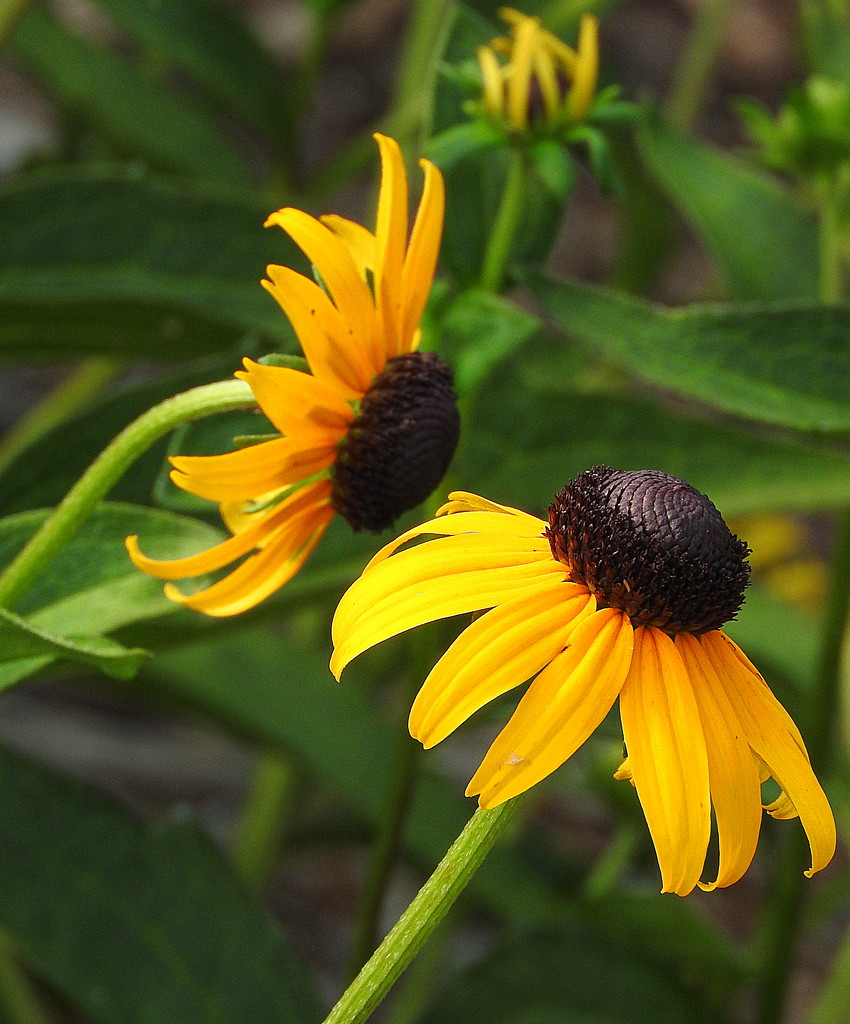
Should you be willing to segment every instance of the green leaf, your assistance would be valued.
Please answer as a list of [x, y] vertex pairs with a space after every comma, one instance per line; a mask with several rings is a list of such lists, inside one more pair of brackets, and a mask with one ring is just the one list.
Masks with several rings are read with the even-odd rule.
[[850, 455], [791, 440], [779, 439], [674, 409], [611, 388], [611, 383], [575, 351], [552, 338], [538, 335], [499, 366], [466, 409], [463, 435], [451, 470], [456, 486], [481, 493], [491, 499], [542, 514], [555, 495], [575, 474], [603, 462], [622, 469], [661, 469], [688, 481], [709, 495], [725, 516], [778, 508], [810, 510], [840, 507], [850, 501]]
[[450, 363], [455, 375], [455, 386], [460, 395], [474, 392], [491, 370], [541, 329], [539, 321], [507, 300], [488, 292], [466, 291], [451, 302], [444, 311], [437, 329], [440, 334], [440, 353]]
[[294, 337], [287, 319], [260, 285], [267, 263], [282, 263], [305, 271], [308, 265], [283, 231], [262, 229], [272, 203], [247, 193], [225, 193], [213, 187], [179, 185], [140, 170], [65, 168], [27, 174], [0, 189], [0, 219], [5, 229], [0, 236], [0, 351], [17, 357], [85, 351], [140, 357], [178, 358], [233, 347], [247, 331], [266, 339], [266, 348], [291, 349]]
[[184, 1024], [302, 1024], [321, 1019], [321, 1008], [301, 966], [269, 917], [247, 896], [216, 849], [189, 821], [176, 821], [152, 831], [144, 828], [110, 799], [6, 750], [0, 750], [0, 813], [4, 822], [4, 838], [0, 846], [0, 924], [29, 968], [94, 1024], [144, 1024], [169, 1021]]
[[671, 310], [661, 309], [614, 292], [537, 274], [528, 277], [528, 286], [561, 330], [590, 350], [609, 359], [640, 380], [721, 410], [764, 424], [787, 427], [806, 434], [848, 433], [850, 426], [850, 306], [786, 305], [693, 306]]
[[648, 167], [675, 206], [703, 239], [732, 299], [784, 301], [814, 299], [818, 294], [818, 254], [815, 221], [800, 208], [792, 193], [773, 178], [734, 157], [674, 133], [658, 116], [646, 118], [637, 133], [638, 146]]
[[478, 120], [469, 120], [462, 123], [453, 125], [431, 138], [427, 143], [426, 155], [444, 171], [448, 170], [460, 161], [498, 146], [505, 146], [507, 142], [505, 134], [493, 126]]
[[164, 3], [147, 3], [136, 0], [98, 0], [99, 4], [128, 32], [144, 43], [151, 55], [163, 59], [186, 73], [218, 103], [248, 120], [259, 131], [274, 137], [283, 121], [282, 112], [290, 100], [283, 88], [284, 78], [278, 65], [233, 13], [223, 5], [205, 0], [170, 0]]
[[475, 1007], [475, 1018], [493, 1024], [561, 1024], [565, 1021], [600, 1024], [632, 1024], [637, 1018], [659, 1024], [695, 1024], [711, 1019], [702, 999], [685, 993], [671, 974], [645, 962], [639, 942], [629, 947], [604, 941], [571, 920], [560, 933], [537, 935], [522, 934], [504, 942], [480, 963], [456, 975], [421, 1020], [423, 1024], [465, 1024], [470, 1018], [470, 1007]]
[[61, 658], [97, 668], [116, 679], [129, 679], [135, 674], [143, 661], [150, 656], [147, 651], [136, 649], [128, 649], [111, 639], [95, 636], [61, 636], [35, 626], [30, 622], [0, 607], [0, 662], [27, 663], [32, 659], [38, 662], [39, 668], [51, 661]]
[[[177, 607], [164, 596], [161, 582], [146, 576], [131, 564], [124, 546], [124, 537], [134, 532], [161, 557], [179, 557], [201, 551], [222, 539], [222, 532], [197, 521], [150, 509], [103, 503], [17, 604], [19, 615], [0, 609], [0, 688], [14, 684], [59, 659], [95, 667], [115, 678], [130, 679], [149, 655], [145, 650], [127, 648], [102, 635], [121, 626], [177, 611]], [[0, 519], [0, 568], [8, 564], [48, 515], [47, 509]]]
[[22, 17], [10, 41], [11, 52], [28, 67], [65, 108], [100, 128], [126, 155], [145, 158], [161, 168], [237, 185], [249, 183], [255, 178], [249, 166], [203, 106], [166, 85], [159, 86], [145, 80], [140, 73], [119, 56], [72, 35], [40, 7], [31, 5]]

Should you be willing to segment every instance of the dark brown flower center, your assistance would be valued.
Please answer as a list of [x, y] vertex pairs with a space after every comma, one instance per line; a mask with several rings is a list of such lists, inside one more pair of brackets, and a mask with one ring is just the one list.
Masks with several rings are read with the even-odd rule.
[[730, 532], [719, 512], [706, 496], [678, 478], [653, 470], [627, 472], [600, 466], [580, 474], [559, 493], [550, 508], [548, 535], [553, 555], [568, 566], [573, 579], [586, 585], [596, 596], [600, 605], [622, 609], [636, 625], [654, 625], [672, 634], [686, 632], [698, 634], [718, 628], [735, 617], [742, 604], [750, 573], [748, 546]]
[[414, 352], [390, 358], [381, 374], [376, 377], [362, 401], [358, 415], [340, 446], [333, 470], [332, 505], [355, 530], [379, 531], [391, 525], [400, 514], [414, 507], [430, 495], [442, 479], [454, 454], [459, 437], [460, 423], [451, 369], [434, 354]]

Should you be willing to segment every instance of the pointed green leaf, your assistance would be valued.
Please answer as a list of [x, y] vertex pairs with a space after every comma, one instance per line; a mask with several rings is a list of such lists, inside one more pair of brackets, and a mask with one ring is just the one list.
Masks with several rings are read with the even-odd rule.
[[284, 79], [280, 67], [228, 7], [205, 0], [170, 0], [166, 3], [141, 3], [136, 0], [98, 0], [100, 6], [128, 32], [145, 44], [151, 54], [172, 64], [186, 73], [213, 98], [227, 109], [245, 117], [258, 131], [274, 136], [283, 119], [282, 112], [288, 101], [283, 86]]
[[144, 1024], [166, 1022], [191, 1024], [308, 1024], [321, 1018], [321, 1008], [301, 966], [269, 917], [249, 898], [220, 855], [198, 829], [186, 820], [148, 831], [112, 801], [77, 782], [62, 777], [6, 750], [0, 750], [0, 813], [5, 827], [0, 849], [0, 924], [29, 968], [93, 1024]]
[[266, 348], [291, 349], [294, 337], [287, 319], [260, 284], [268, 262], [308, 269], [297, 248], [281, 230], [262, 228], [273, 202], [248, 193], [225, 193], [213, 187], [181, 185], [134, 168], [59, 168], [22, 176], [0, 188], [0, 221], [6, 228], [0, 235], [0, 352], [31, 358], [37, 353], [102, 352], [139, 358], [153, 355], [172, 359], [234, 347], [248, 331], [267, 339]]
[[756, 422], [790, 428], [803, 433], [848, 433], [850, 425], [850, 306], [764, 305], [693, 306], [672, 310], [660, 309], [618, 293], [538, 274], [528, 277], [529, 288], [561, 330], [587, 348], [615, 362], [639, 380]]
[[802, 210], [792, 193], [776, 179], [733, 156], [674, 133], [659, 117], [647, 117], [637, 134], [638, 145], [649, 170], [677, 208], [705, 242], [731, 297], [744, 300], [786, 301], [817, 298], [818, 251], [814, 219]]
[[65, 108], [99, 127], [124, 154], [145, 158], [165, 170], [182, 172], [235, 185], [251, 184], [253, 176], [249, 166], [205, 108], [187, 96], [165, 86], [153, 84], [123, 58], [73, 35], [39, 6], [30, 5], [18, 24], [9, 44], [12, 54], [25, 65]]

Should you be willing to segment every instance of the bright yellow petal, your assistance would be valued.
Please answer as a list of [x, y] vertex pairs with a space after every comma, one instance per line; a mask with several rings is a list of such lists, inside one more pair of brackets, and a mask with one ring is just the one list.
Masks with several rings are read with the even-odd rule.
[[633, 630], [627, 615], [609, 608], [598, 611], [582, 620], [570, 634], [566, 649], [552, 660], [531, 684], [508, 723], [491, 746], [467, 789], [467, 795], [480, 794], [479, 806], [491, 808], [526, 790], [553, 772], [578, 749], [598, 726], [613, 706], [627, 673], [632, 654]]
[[524, 538], [531, 545], [529, 550], [536, 552], [552, 551], [543, 533], [545, 523], [521, 512], [514, 516], [488, 512], [464, 512], [442, 515], [439, 511], [437, 517], [407, 531], [380, 549], [366, 566], [367, 570], [388, 557], [406, 542], [424, 534], [450, 535], [473, 534], [501, 535], [505, 537]]
[[707, 890], [728, 886], [739, 880], [749, 867], [756, 849], [762, 819], [761, 782], [758, 769], [736, 713], [703, 650], [699, 640], [689, 634], [681, 634], [675, 641], [689, 675], [698, 705], [707, 747], [711, 796], [717, 823], [720, 852], [717, 879], [711, 883], [700, 883], [700, 887]]
[[339, 439], [344, 436], [353, 418], [352, 410], [339, 390], [328, 382], [289, 367], [269, 366], [244, 358], [243, 362], [245, 369], [234, 374], [248, 383], [261, 409], [282, 434], [306, 437], [310, 434], [310, 440], [328, 440], [332, 437]]
[[[387, 580], [380, 577], [375, 587], [376, 570], [361, 578], [343, 597], [334, 618], [332, 632], [335, 648], [331, 661], [331, 670], [338, 679], [347, 664], [364, 651], [393, 636], [427, 622], [496, 606], [527, 591], [532, 592], [539, 587], [540, 581], [553, 574], [552, 560], [532, 562], [518, 560], [518, 564], [463, 572], [410, 584], [393, 592], [386, 589]], [[392, 561], [380, 565], [392, 565]]]
[[479, 46], [476, 52], [482, 76], [483, 88], [483, 99], [485, 108], [491, 116], [498, 118], [503, 117], [504, 83], [503, 71], [495, 52], [490, 46]]
[[374, 270], [376, 254], [376, 240], [374, 234], [358, 223], [335, 214], [320, 216], [320, 221], [345, 243], [362, 279], [367, 280], [367, 272]]
[[599, 57], [598, 36], [598, 22], [592, 14], [583, 14], [579, 29], [578, 56], [568, 100], [568, 112], [571, 121], [576, 122], [585, 117], [592, 103], [597, 82]]
[[250, 526], [223, 542], [199, 554], [178, 559], [160, 560], [147, 557], [140, 551], [137, 536], [129, 536], [125, 542], [130, 558], [139, 569], [158, 579], [173, 580], [195, 577], [220, 569], [256, 548], [262, 547], [273, 534], [290, 519], [310, 510], [318, 503], [327, 502], [331, 484], [321, 480], [318, 484], [303, 488], [267, 512], [258, 515]]
[[827, 799], [811, 767], [798, 730], [788, 714], [737, 646], [720, 629], [703, 635], [701, 642], [723, 687], [730, 702], [734, 706], [748, 742], [756, 755], [762, 760], [797, 810], [810, 844], [812, 856], [812, 867], [805, 873], [809, 877], [826, 866], [834, 855], [836, 840], [835, 822]]
[[524, 18], [515, 28], [510, 65], [510, 76], [507, 83], [507, 119], [514, 128], [521, 131], [527, 127], [529, 110], [530, 88], [534, 56], [540, 40], [540, 26], [537, 18]]
[[440, 659], [424, 683], [411, 709], [409, 724], [411, 735], [428, 748], [441, 741], [484, 704], [532, 677], [566, 647], [568, 638], [576, 625], [595, 610], [595, 600], [584, 587], [552, 577], [542, 579], [534, 590], [487, 612], [466, 628]]
[[539, 48], [535, 54], [534, 69], [534, 74], [540, 87], [546, 119], [550, 121], [554, 119], [560, 111], [561, 101], [560, 87], [558, 81], [555, 63], [550, 53], [545, 48]]
[[412, 230], [409, 247], [404, 260], [402, 275], [402, 294], [403, 316], [399, 346], [401, 353], [415, 350], [415, 335], [433, 282], [441, 241], [445, 208], [445, 190], [443, 176], [439, 169], [429, 161], [423, 159], [420, 163], [424, 173], [423, 193]]
[[306, 446], [299, 440], [286, 437], [274, 439], [236, 451], [212, 456], [173, 456], [170, 461], [174, 467], [170, 479], [183, 490], [218, 503], [256, 499], [329, 468], [335, 460], [337, 447], [335, 442], [318, 446]]
[[696, 886], [704, 864], [710, 832], [709, 772], [705, 738], [692, 686], [682, 659], [672, 640], [658, 628], [642, 627], [635, 631], [634, 657], [620, 697], [621, 718], [634, 782], [655, 846], [663, 882], [662, 891], [686, 895]]
[[365, 394], [373, 376], [384, 367], [372, 367], [367, 354], [359, 348], [341, 315], [323, 290], [313, 281], [287, 267], [271, 265], [266, 269], [271, 281], [261, 282], [277, 301], [291, 322], [313, 375], [333, 384], [345, 399], [355, 399]]
[[402, 353], [402, 333], [404, 314], [402, 302], [402, 277], [408, 230], [408, 193], [406, 172], [402, 155], [397, 142], [392, 138], [376, 133], [375, 138], [381, 151], [382, 177], [377, 213], [374, 282], [375, 299], [379, 314], [384, 351], [388, 358]]
[[302, 211], [292, 208], [284, 208], [270, 215], [265, 224], [277, 224], [287, 232], [315, 266], [360, 350], [368, 354], [371, 365], [383, 365], [384, 360], [379, 359], [383, 347], [378, 336], [378, 327], [372, 294], [366, 282], [361, 277], [346, 244], [321, 222]]
[[305, 501], [304, 506], [295, 514], [290, 515], [274, 534], [267, 539], [263, 547], [243, 561], [234, 571], [208, 588], [190, 596], [184, 595], [172, 584], [166, 584], [166, 594], [170, 599], [211, 616], [224, 617], [239, 614], [254, 607], [281, 587], [297, 573], [325, 531], [334, 513], [326, 497], [320, 497], [321, 488], [304, 488], [305, 498], [314, 497], [315, 501]]

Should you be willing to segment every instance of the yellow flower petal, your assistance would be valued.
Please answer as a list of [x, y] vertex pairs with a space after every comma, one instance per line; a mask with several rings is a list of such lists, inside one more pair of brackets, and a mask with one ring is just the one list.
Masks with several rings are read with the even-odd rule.
[[490, 46], [479, 46], [476, 52], [482, 76], [483, 86], [483, 97], [485, 108], [490, 115], [497, 118], [503, 116], [504, 78], [502, 70], [495, 52]]
[[427, 748], [441, 741], [484, 704], [533, 676], [565, 648], [569, 636], [576, 625], [595, 610], [595, 600], [584, 587], [552, 576], [543, 578], [533, 591], [506, 602], [475, 620], [446, 651], [425, 681], [411, 709], [409, 724], [411, 734]]
[[243, 362], [245, 369], [234, 374], [248, 383], [261, 409], [282, 434], [305, 437], [312, 435], [310, 440], [327, 439], [336, 436], [337, 440], [344, 436], [354, 415], [343, 394], [331, 384], [313, 376], [288, 367], [267, 366], [245, 358]]
[[740, 650], [722, 631], [716, 630], [701, 637], [701, 644], [741, 722], [747, 740], [756, 755], [762, 760], [797, 810], [811, 846], [812, 866], [805, 872], [808, 877], [826, 866], [834, 855], [836, 840], [835, 822], [827, 799], [812, 769], [797, 729], [790, 717]]
[[303, 488], [280, 503], [269, 511], [258, 515], [250, 526], [223, 542], [199, 554], [177, 559], [161, 560], [150, 558], [141, 553], [136, 535], [126, 538], [125, 544], [132, 561], [139, 569], [158, 579], [173, 580], [199, 576], [222, 568], [256, 548], [262, 547], [269, 537], [290, 519], [311, 511], [318, 503], [327, 502], [331, 484], [321, 480], [318, 484]]
[[544, 47], [539, 47], [534, 57], [534, 74], [540, 87], [546, 119], [552, 121], [559, 112], [561, 104], [561, 97], [555, 63], [551, 54]]
[[270, 215], [265, 225], [275, 224], [283, 228], [293, 239], [316, 267], [334, 302], [351, 332], [355, 343], [369, 358], [372, 365], [384, 366], [383, 345], [379, 338], [378, 327], [372, 295], [367, 284], [361, 277], [346, 244], [321, 222], [302, 211], [291, 208], [284, 208]]
[[313, 375], [334, 385], [345, 399], [361, 398], [368, 388], [373, 376], [384, 367], [372, 366], [366, 355], [354, 341], [352, 334], [336, 307], [332, 304], [327, 295], [315, 282], [287, 267], [271, 265], [266, 269], [271, 281], [261, 282], [279, 304], [291, 322]]
[[429, 161], [423, 159], [420, 163], [424, 173], [423, 193], [412, 230], [409, 247], [404, 260], [402, 275], [402, 322], [400, 328], [399, 351], [403, 353], [416, 350], [415, 336], [433, 282], [441, 241], [445, 207], [445, 190], [443, 176], [437, 167]]
[[620, 696], [621, 719], [634, 782], [655, 846], [663, 882], [662, 891], [686, 895], [696, 886], [704, 864], [710, 832], [709, 774], [705, 738], [692, 686], [682, 659], [672, 640], [659, 629], [644, 627], [635, 630], [634, 657]]
[[299, 570], [325, 531], [334, 513], [327, 499], [327, 487], [323, 484], [303, 488], [303, 506], [295, 513], [291, 513], [273, 534], [265, 539], [264, 545], [224, 578], [206, 589], [192, 595], [184, 595], [172, 584], [166, 584], [166, 592], [170, 599], [211, 616], [222, 617], [239, 614], [255, 606], [290, 580]]
[[578, 57], [568, 98], [568, 112], [571, 121], [576, 122], [585, 117], [591, 105], [596, 87], [599, 57], [598, 36], [598, 22], [592, 14], [583, 14], [579, 28]]
[[540, 26], [538, 19], [527, 17], [515, 26], [510, 65], [510, 76], [507, 83], [507, 100], [506, 105], [508, 122], [516, 129], [521, 131], [527, 127], [529, 111], [530, 87], [535, 51], [539, 44]]
[[[547, 576], [565, 577], [565, 573], [551, 557], [539, 558], [525, 550], [503, 546], [494, 552], [495, 541], [490, 539], [489, 568], [474, 567], [487, 554], [486, 546], [475, 544], [477, 550], [433, 551], [436, 541], [405, 552], [366, 571], [343, 596], [333, 620], [332, 633], [335, 649], [331, 662], [331, 670], [337, 678], [352, 659], [372, 646], [415, 626], [442, 618], [493, 607], [529, 588], [534, 588]], [[461, 538], [466, 542], [489, 539], [473, 536]]]
[[552, 660], [531, 684], [508, 723], [493, 743], [467, 789], [467, 795], [480, 794], [480, 807], [491, 808], [526, 790], [553, 772], [577, 750], [597, 727], [613, 706], [627, 673], [632, 654], [633, 630], [627, 616], [611, 608], [598, 611], [582, 620], [569, 635], [566, 649]]
[[406, 172], [402, 155], [397, 143], [390, 137], [375, 133], [380, 152], [382, 167], [382, 178], [377, 212], [374, 281], [375, 300], [378, 311], [385, 356], [391, 357], [402, 353], [402, 333], [404, 314], [402, 303], [402, 277], [407, 240], [408, 222], [408, 196]]
[[739, 880], [749, 867], [756, 849], [762, 819], [761, 784], [758, 769], [738, 717], [709, 661], [704, 657], [700, 641], [690, 634], [681, 634], [675, 641], [689, 675], [698, 705], [707, 747], [711, 796], [717, 823], [720, 853], [717, 878], [711, 883], [700, 883], [700, 887], [706, 890], [728, 886]]
[[374, 271], [376, 255], [376, 240], [374, 234], [358, 223], [335, 214], [330, 214], [319, 217], [320, 221], [345, 243], [362, 279], [367, 280], [367, 272]]
[[310, 477], [332, 465], [336, 456], [336, 442], [308, 448], [299, 440], [288, 438], [276, 438], [238, 451], [210, 456], [173, 456], [170, 460], [174, 468], [171, 474], [172, 481], [183, 490], [215, 502], [246, 501], [274, 492], [288, 485]]

